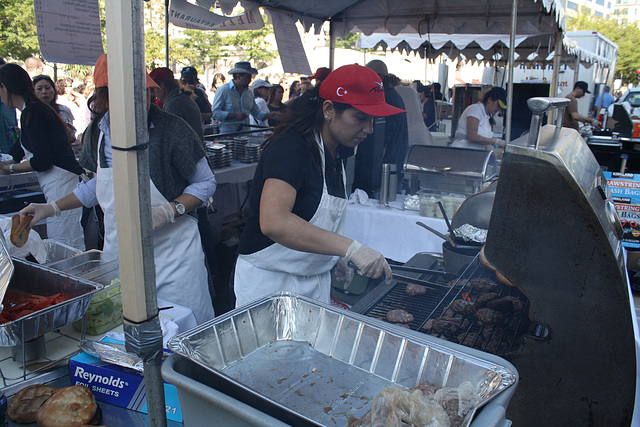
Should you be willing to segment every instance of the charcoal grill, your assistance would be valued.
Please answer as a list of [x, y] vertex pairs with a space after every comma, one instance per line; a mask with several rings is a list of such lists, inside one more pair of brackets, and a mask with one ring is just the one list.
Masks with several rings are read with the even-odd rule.
[[[404, 266], [393, 266], [395, 280], [388, 285], [382, 284], [351, 308], [352, 310], [382, 320], [386, 320], [386, 314], [392, 309], [403, 309], [414, 315], [414, 321], [403, 325], [407, 328], [498, 355], [504, 357], [517, 351], [525, 335], [533, 337], [545, 334], [545, 328], [540, 325], [533, 325], [527, 317], [529, 300], [517, 289], [501, 284], [493, 272], [485, 267], [477, 256], [460, 276], [441, 272], [443, 267], [442, 258], [434, 254], [420, 253], [411, 258]], [[498, 285], [495, 291], [500, 298], [508, 296], [518, 298], [523, 304], [524, 310], [506, 314], [503, 324], [509, 328], [485, 326], [478, 322], [474, 315], [465, 316], [453, 313], [449, 309], [450, 304], [456, 300], [463, 299], [475, 303], [481, 293], [471, 287], [468, 281], [477, 278], [488, 278]], [[425, 328], [428, 321], [444, 315], [452, 316], [457, 319], [461, 328], [453, 335], [436, 333]], [[418, 284], [427, 288], [427, 294], [411, 296], [405, 291], [408, 283]]]
[[[526, 305], [512, 342], [483, 350], [501, 355], [517, 367], [521, 380], [505, 414], [517, 426], [617, 426], [638, 425], [640, 400], [637, 366], [640, 339], [621, 244], [622, 230], [610, 199], [610, 193], [600, 168], [585, 142], [576, 131], [551, 125], [540, 127], [541, 115], [553, 108], [562, 108], [568, 100], [535, 98], [528, 102], [534, 114], [530, 134], [514, 141], [507, 147], [501, 168], [484, 253], [493, 270], [486, 269], [477, 257], [459, 278], [494, 277], [493, 269], [516, 287], [502, 286], [500, 291], [518, 296]], [[393, 308], [405, 308], [417, 317], [411, 329], [419, 330], [429, 318], [441, 315], [451, 301], [461, 296], [464, 288], [461, 284], [442, 294], [435, 285], [429, 287], [435, 299], [419, 302], [403, 292], [406, 280], [396, 277], [397, 282], [379, 286], [375, 293], [365, 297], [352, 309], [377, 317], [394, 304]], [[420, 268], [435, 268], [433, 257], [414, 261]], [[465, 334], [476, 333], [472, 323]], [[412, 275], [428, 282], [431, 277]]]

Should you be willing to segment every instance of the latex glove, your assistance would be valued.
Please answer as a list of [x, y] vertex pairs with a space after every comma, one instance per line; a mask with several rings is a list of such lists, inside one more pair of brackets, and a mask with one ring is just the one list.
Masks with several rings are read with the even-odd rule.
[[387, 283], [392, 280], [392, 273], [389, 265], [382, 254], [370, 248], [359, 243], [358, 241], [354, 240], [348, 249], [345, 258], [347, 262], [353, 262], [361, 275], [372, 278], [379, 278], [384, 272]]
[[156, 230], [171, 222], [174, 222], [175, 216], [175, 210], [173, 205], [170, 201], [164, 204], [159, 206], [154, 206], [151, 208], [152, 218], [152, 229]]
[[337, 281], [344, 281], [344, 289], [346, 290], [350, 285], [354, 277], [354, 270], [347, 265], [347, 261], [343, 258], [340, 258], [337, 263], [335, 269], [335, 277]]
[[33, 215], [30, 226], [32, 227], [42, 220], [51, 217], [56, 216], [60, 216], [61, 212], [55, 201], [46, 204], [36, 203], [32, 203], [30, 204], [19, 212], [20, 216], [23, 217], [27, 215]]

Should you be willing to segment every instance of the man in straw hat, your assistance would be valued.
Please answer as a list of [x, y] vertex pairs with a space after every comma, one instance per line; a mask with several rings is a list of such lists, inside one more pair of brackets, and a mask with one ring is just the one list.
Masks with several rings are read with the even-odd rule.
[[253, 116], [257, 122], [269, 119], [276, 118], [274, 114], [260, 110], [256, 104], [253, 92], [248, 88], [253, 76], [257, 74], [257, 70], [251, 67], [249, 62], [244, 61], [236, 63], [234, 68], [229, 71], [233, 78], [231, 81], [223, 85], [216, 91], [212, 107], [213, 115], [213, 119], [224, 123], [221, 128], [222, 133], [239, 131], [243, 124], [249, 124], [249, 115]]

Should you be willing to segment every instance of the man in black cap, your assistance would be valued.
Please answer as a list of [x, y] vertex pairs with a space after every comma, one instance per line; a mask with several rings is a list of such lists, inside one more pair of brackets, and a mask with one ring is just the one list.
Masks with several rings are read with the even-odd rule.
[[229, 71], [233, 78], [230, 82], [226, 83], [217, 89], [215, 95], [212, 108], [213, 114], [213, 119], [222, 122], [221, 129], [222, 133], [239, 131], [242, 124], [249, 124], [249, 115], [253, 116], [258, 123], [259, 121], [276, 118], [274, 114], [263, 111], [256, 105], [253, 92], [248, 87], [252, 80], [253, 76], [257, 74], [257, 70], [251, 67], [249, 62], [244, 61], [236, 63], [234, 68]]
[[591, 93], [588, 89], [588, 84], [583, 81], [577, 81], [574, 86], [573, 90], [565, 97], [571, 101], [564, 111], [563, 123], [563, 127], [573, 128], [579, 132], [579, 122], [588, 123], [596, 125], [598, 122], [596, 119], [585, 116], [578, 113], [578, 99], [582, 97], [587, 93]]
[[198, 86], [199, 81], [197, 75], [197, 70], [193, 67], [189, 66], [183, 68], [181, 72], [181, 77], [180, 81], [183, 86], [197, 95], [196, 102], [200, 111], [203, 123], [207, 124], [211, 122], [212, 113], [211, 110], [211, 105], [209, 102], [205, 91]]

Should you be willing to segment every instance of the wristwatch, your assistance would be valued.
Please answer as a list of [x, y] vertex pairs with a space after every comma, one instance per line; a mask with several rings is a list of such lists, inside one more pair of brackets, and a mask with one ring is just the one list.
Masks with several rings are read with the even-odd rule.
[[179, 217], [185, 214], [186, 212], [186, 210], [185, 205], [175, 200], [172, 203], [174, 204], [177, 215]]

